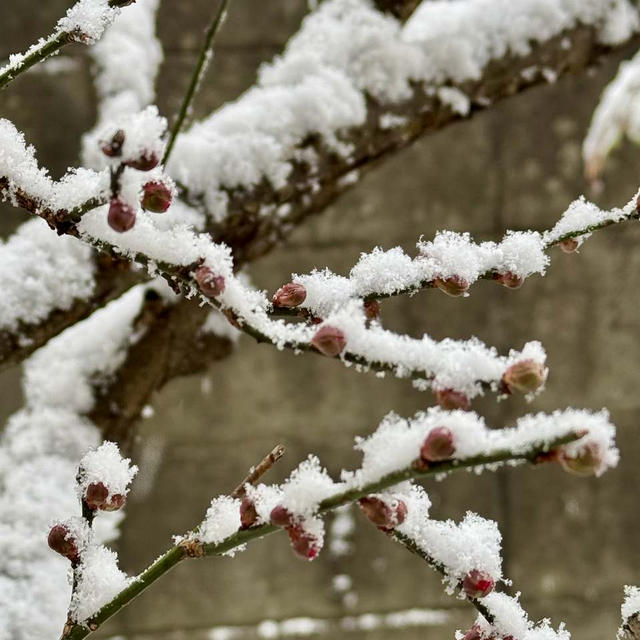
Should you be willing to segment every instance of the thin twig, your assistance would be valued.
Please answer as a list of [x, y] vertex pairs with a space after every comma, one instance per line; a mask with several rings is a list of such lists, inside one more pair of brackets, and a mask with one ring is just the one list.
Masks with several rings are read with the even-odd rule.
[[237, 498], [243, 498], [246, 492], [246, 484], [253, 485], [285, 454], [285, 447], [282, 445], [278, 445], [268, 454], [267, 454], [257, 466], [251, 468], [249, 473], [236, 488], [231, 494], [232, 497]]
[[205, 35], [205, 41], [191, 79], [191, 81], [186, 93], [172, 129], [170, 135], [162, 162], [163, 165], [166, 165], [173, 149], [177, 137], [182, 129], [184, 122], [188, 115], [193, 101], [197, 93], [211, 57], [214, 43], [216, 35], [223, 21], [229, 0], [221, 0], [219, 7]]
[[[264, 524], [240, 530], [218, 543], [199, 543], [199, 553], [190, 553], [186, 547], [179, 544], [169, 549], [136, 578], [132, 583], [101, 609], [85, 624], [76, 624], [65, 632], [60, 640], [81, 640], [89, 635], [146, 589], [158, 579], [183, 560], [189, 557], [217, 556], [282, 529], [270, 524]], [[511, 461], [518, 461], [535, 463], [541, 454], [560, 446], [579, 439], [582, 434], [571, 432], [547, 444], [542, 444], [533, 447], [527, 452], [515, 454], [506, 450], [497, 451], [490, 455], [478, 456], [462, 460], [453, 460], [434, 463], [425, 468], [410, 467], [388, 474], [379, 480], [360, 487], [337, 494], [319, 503], [317, 512], [321, 514], [350, 503], [360, 498], [393, 486], [402, 481], [486, 465]]]

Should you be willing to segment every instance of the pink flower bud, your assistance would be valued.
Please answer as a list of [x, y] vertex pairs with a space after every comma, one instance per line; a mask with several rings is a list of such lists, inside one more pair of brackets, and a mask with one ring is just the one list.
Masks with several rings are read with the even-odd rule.
[[494, 275], [494, 280], [503, 286], [510, 289], [519, 289], [523, 285], [524, 281], [523, 277], [512, 272], [506, 272], [504, 273], [499, 273]]
[[342, 331], [332, 326], [324, 325], [317, 331], [312, 340], [313, 347], [322, 354], [329, 357], [334, 357], [340, 354], [344, 349], [346, 345], [346, 340]]
[[304, 530], [302, 524], [298, 524], [287, 527], [287, 531], [291, 545], [296, 554], [305, 559], [311, 560], [318, 555], [320, 548], [318, 539], [312, 534]]
[[257, 522], [258, 516], [254, 501], [250, 498], [245, 496], [241, 501], [240, 510], [241, 528], [246, 529], [252, 526]]
[[475, 623], [470, 629], [466, 631], [462, 639], [463, 640], [482, 640], [483, 636], [481, 628]]
[[372, 496], [367, 496], [359, 500], [359, 505], [362, 511], [369, 520], [377, 527], [386, 531], [390, 530], [405, 521], [407, 512], [406, 503], [401, 500], [397, 500], [395, 505], [391, 505], [379, 498]]
[[109, 141], [102, 142], [100, 147], [103, 154], [109, 157], [117, 157], [121, 155], [126, 133], [122, 130], [118, 130]]
[[109, 492], [106, 486], [101, 481], [96, 483], [92, 483], [88, 485], [84, 493], [84, 501], [90, 510], [94, 510], [102, 508], [103, 505], [106, 504]]
[[279, 505], [272, 509], [270, 516], [270, 521], [272, 525], [280, 527], [287, 527], [292, 526], [294, 521], [294, 517], [292, 513], [284, 507]]
[[579, 241], [575, 238], [569, 238], [560, 242], [559, 245], [562, 251], [568, 254], [576, 252], [579, 247]]
[[306, 297], [306, 290], [303, 285], [296, 283], [288, 283], [277, 290], [272, 299], [274, 305], [279, 307], [292, 308], [297, 307], [305, 301]]
[[216, 297], [225, 291], [225, 280], [223, 276], [217, 275], [208, 267], [204, 265], [200, 265], [195, 271], [195, 278], [202, 293], [209, 297]]
[[126, 203], [118, 198], [115, 198], [111, 200], [107, 218], [109, 226], [114, 230], [121, 233], [129, 230], [134, 226], [136, 219], [136, 213], [134, 209]]
[[126, 501], [126, 496], [122, 494], [113, 494], [105, 504], [100, 507], [100, 510], [109, 512], [118, 510], [123, 507]]
[[365, 317], [370, 321], [378, 319], [380, 316], [380, 305], [379, 301], [375, 299], [371, 299], [364, 302], [363, 308], [364, 306]]
[[440, 389], [435, 391], [436, 400], [439, 406], [444, 409], [449, 411], [459, 409], [466, 411], [470, 409], [470, 402], [468, 397], [462, 392], [451, 389]]
[[495, 584], [494, 581], [488, 573], [473, 568], [462, 580], [462, 588], [465, 594], [471, 598], [478, 598], [487, 596], [493, 589]]
[[75, 538], [67, 526], [62, 524], [56, 524], [51, 529], [48, 535], [48, 544], [51, 549], [70, 560], [74, 565], [79, 561], [79, 549]]
[[452, 276], [445, 278], [436, 278], [433, 282], [434, 285], [446, 294], [453, 297], [457, 297], [466, 293], [469, 288], [469, 284], [466, 279], [459, 276]]
[[436, 427], [429, 432], [420, 450], [421, 459], [426, 462], [433, 462], [447, 460], [451, 459], [455, 452], [454, 439], [451, 430], [446, 427]]
[[532, 359], [526, 359], [509, 366], [502, 376], [503, 386], [507, 392], [512, 393], [516, 391], [527, 393], [537, 390], [543, 383], [545, 379], [545, 369], [542, 364]]
[[149, 171], [157, 166], [160, 160], [158, 156], [153, 152], [143, 152], [141, 155], [134, 159], [129, 160], [124, 163], [127, 166], [143, 172]]
[[170, 188], [163, 182], [159, 180], [153, 180], [143, 185], [143, 194], [141, 202], [142, 208], [153, 213], [163, 213], [170, 207], [172, 200], [172, 193]]
[[570, 456], [562, 449], [558, 458], [563, 468], [567, 471], [576, 475], [582, 476], [595, 475], [602, 465], [603, 459], [601, 448], [597, 443], [591, 442], [584, 444], [576, 455]]

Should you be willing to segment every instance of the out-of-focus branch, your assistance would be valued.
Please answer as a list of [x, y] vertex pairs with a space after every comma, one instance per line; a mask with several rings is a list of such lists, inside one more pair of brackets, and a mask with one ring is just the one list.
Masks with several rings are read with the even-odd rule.
[[422, 0], [376, 0], [375, 3], [379, 10], [392, 14], [401, 21], [406, 21], [417, 7]]

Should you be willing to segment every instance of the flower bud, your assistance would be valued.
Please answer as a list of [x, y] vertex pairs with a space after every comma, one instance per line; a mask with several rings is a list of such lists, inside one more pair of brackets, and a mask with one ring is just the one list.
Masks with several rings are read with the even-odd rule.
[[121, 233], [129, 230], [134, 226], [136, 219], [136, 212], [131, 206], [118, 198], [115, 198], [111, 200], [107, 218], [109, 226], [114, 230]]
[[213, 271], [208, 267], [204, 265], [200, 265], [195, 271], [195, 278], [202, 293], [209, 297], [216, 297], [225, 291], [225, 278], [219, 275], [215, 275]]
[[603, 458], [600, 446], [594, 442], [588, 442], [573, 456], [569, 456], [563, 449], [560, 453], [559, 460], [563, 468], [567, 471], [576, 475], [582, 476], [595, 475], [602, 465]]
[[111, 140], [102, 142], [100, 147], [103, 154], [109, 157], [117, 157], [121, 155], [123, 146], [125, 139], [125, 132], [121, 129], [116, 131]]
[[153, 213], [163, 213], [170, 207], [172, 200], [172, 193], [170, 188], [163, 182], [159, 180], [153, 180], [143, 185], [143, 194], [141, 202], [142, 208]]
[[125, 165], [134, 169], [145, 172], [155, 168], [159, 164], [160, 158], [153, 152], [144, 151], [137, 158], [125, 161]]
[[257, 522], [258, 516], [254, 501], [250, 498], [245, 496], [241, 502], [240, 509], [241, 529], [246, 529], [252, 526]]
[[470, 402], [468, 397], [463, 393], [450, 388], [448, 389], [440, 389], [435, 391], [436, 400], [439, 406], [444, 409], [449, 411], [459, 409], [466, 411], [470, 409]]
[[280, 505], [275, 506], [270, 513], [270, 521], [272, 525], [280, 527], [287, 527], [292, 526], [294, 521], [294, 517], [292, 513], [287, 509]]
[[346, 340], [342, 331], [332, 326], [324, 325], [318, 329], [311, 342], [314, 348], [322, 354], [329, 357], [334, 357], [340, 354], [344, 349], [346, 345]]
[[48, 535], [48, 544], [51, 549], [70, 560], [74, 564], [78, 562], [79, 558], [79, 551], [76, 539], [66, 525], [60, 524], [56, 524], [51, 529]]
[[466, 293], [469, 288], [469, 284], [466, 279], [459, 276], [452, 276], [445, 278], [436, 278], [433, 282], [434, 285], [446, 294], [453, 297], [457, 297]]
[[371, 299], [364, 302], [363, 306], [366, 319], [370, 321], [378, 319], [380, 316], [380, 305], [379, 301], [375, 299]]
[[477, 624], [473, 624], [471, 628], [466, 631], [462, 639], [463, 640], [481, 640], [483, 636], [481, 628]]
[[305, 301], [306, 297], [306, 290], [303, 285], [296, 283], [288, 283], [277, 290], [272, 299], [274, 305], [279, 307], [292, 308], [297, 307]]
[[465, 594], [471, 598], [478, 598], [487, 596], [493, 589], [495, 584], [494, 581], [488, 573], [473, 568], [462, 580], [462, 588]]
[[579, 247], [579, 241], [575, 238], [567, 238], [559, 243], [560, 248], [563, 252], [568, 254], [576, 252]]
[[545, 379], [545, 369], [542, 364], [532, 359], [526, 359], [509, 366], [502, 376], [502, 382], [505, 389], [510, 393], [517, 391], [524, 393], [529, 393], [538, 389], [543, 383]]
[[109, 501], [100, 507], [100, 510], [109, 512], [118, 510], [123, 507], [126, 501], [126, 496], [122, 494], [115, 494], [110, 497]]
[[84, 501], [88, 508], [92, 510], [100, 509], [105, 504], [106, 504], [109, 492], [106, 486], [101, 482], [96, 482], [88, 485], [84, 493]]
[[426, 462], [434, 462], [452, 459], [455, 452], [454, 439], [451, 430], [446, 427], [436, 427], [431, 430], [424, 441], [421, 447], [420, 452], [421, 459]]
[[524, 281], [524, 277], [509, 271], [504, 273], [498, 273], [494, 275], [494, 280], [503, 286], [510, 289], [519, 289], [523, 285]]
[[406, 503], [402, 500], [395, 500], [395, 504], [390, 504], [379, 498], [372, 496], [367, 496], [359, 500], [359, 505], [362, 511], [365, 515], [375, 526], [386, 531], [391, 530], [402, 523], [406, 519], [407, 511]]
[[301, 524], [298, 524], [287, 527], [287, 531], [291, 545], [296, 554], [305, 559], [311, 560], [318, 555], [320, 549], [318, 539], [313, 535], [305, 530]]

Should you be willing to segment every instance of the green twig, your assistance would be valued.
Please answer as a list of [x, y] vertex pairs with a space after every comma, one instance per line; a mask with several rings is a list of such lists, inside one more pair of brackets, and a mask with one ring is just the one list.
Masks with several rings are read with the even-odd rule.
[[223, 21], [229, 0], [221, 0], [218, 9], [212, 21], [207, 30], [205, 37], [205, 41], [192, 76], [190, 83], [172, 129], [170, 135], [162, 162], [163, 165], [166, 165], [174, 146], [177, 137], [182, 129], [184, 122], [188, 115], [193, 101], [197, 93], [212, 54], [213, 47], [216, 35]]

